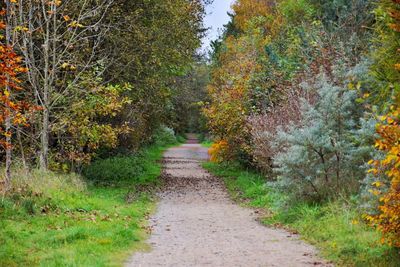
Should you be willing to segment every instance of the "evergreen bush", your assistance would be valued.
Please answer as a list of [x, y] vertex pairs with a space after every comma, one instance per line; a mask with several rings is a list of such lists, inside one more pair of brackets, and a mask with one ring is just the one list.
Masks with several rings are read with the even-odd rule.
[[304, 99], [302, 107], [302, 118], [300, 124], [292, 125], [285, 130], [279, 131], [276, 138], [276, 144], [284, 149], [274, 158], [274, 163], [277, 167], [275, 170], [278, 175], [278, 184], [294, 197], [310, 201], [322, 201], [343, 194], [349, 194], [358, 191], [360, 181], [364, 176], [363, 166], [368, 157], [368, 153], [360, 148], [355, 129], [360, 129], [362, 105], [355, 104], [358, 97], [357, 91], [335, 85], [323, 74], [313, 89], [311, 85], [310, 90], [315, 89], [319, 97], [313, 106]]

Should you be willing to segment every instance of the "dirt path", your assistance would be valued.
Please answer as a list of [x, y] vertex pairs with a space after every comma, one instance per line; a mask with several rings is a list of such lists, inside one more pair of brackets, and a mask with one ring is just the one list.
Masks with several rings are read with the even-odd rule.
[[203, 148], [193, 138], [185, 145], [168, 150], [165, 155], [164, 176], [166, 186], [160, 194], [160, 201], [157, 213], [151, 219], [152, 234], [148, 242], [152, 248], [150, 251], [135, 254], [127, 265], [128, 267], [177, 266], [210, 266], [214, 267], [223, 266], [231, 267], [236, 266], [277, 266], [281, 267], [292, 266], [328, 266], [315, 256], [316, 252], [314, 248], [298, 240], [296, 236], [282, 230], [270, 229], [258, 223], [252, 210], [238, 206], [231, 201], [221, 181], [206, 172], [201, 166], [201, 161], [208, 159], [207, 149]]

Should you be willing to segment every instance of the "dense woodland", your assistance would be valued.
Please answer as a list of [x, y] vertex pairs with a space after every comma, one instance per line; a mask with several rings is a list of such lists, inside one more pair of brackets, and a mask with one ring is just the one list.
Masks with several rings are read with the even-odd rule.
[[[209, 56], [199, 55], [199, 49], [206, 30], [203, 25], [205, 6], [211, 1], [193, 0], [139, 0], [75, 1], [69, 0], [39, 1], [7, 0], [2, 2], [0, 25], [0, 88], [1, 158], [4, 165], [4, 179], [0, 186], [9, 202], [0, 205], [0, 212], [25, 206], [26, 199], [34, 202], [36, 189], [21, 187], [20, 180], [38, 178], [37, 170], [55, 176], [82, 174], [88, 180], [99, 179], [103, 185], [114, 179], [147, 171], [140, 166], [143, 148], [156, 144], [163, 146], [177, 141], [174, 135], [195, 132], [210, 137], [214, 143], [210, 149], [211, 161], [221, 164], [237, 163], [243, 168], [254, 170], [264, 178], [263, 183], [285, 196], [284, 207], [300, 204], [319, 205], [337, 201], [350, 202], [358, 217], [355, 224], [361, 223], [379, 232], [379, 244], [391, 251], [400, 247], [400, 0], [237, 0], [232, 7], [231, 21], [226, 25], [219, 39], [214, 41]], [[131, 165], [132, 169], [123, 169], [122, 164]], [[28, 197], [17, 197], [28, 192]], [[0, 233], [0, 242], [6, 240]]]
[[202, 1], [116, 1], [6, 1], [2, 13], [2, 82], [3, 92], [2, 123], [4, 158], [6, 162], [7, 184], [12, 176], [9, 169], [14, 158], [20, 159], [25, 167], [38, 166], [43, 169], [75, 171], [88, 162], [101, 150], [118, 148], [135, 149], [149, 142], [153, 132], [162, 125], [174, 127], [182, 122], [177, 118], [177, 110], [185, 108], [176, 99], [178, 82], [191, 70], [196, 50], [203, 35], [202, 20], [204, 9]]
[[319, 203], [356, 195], [364, 219], [383, 234], [382, 241], [394, 246], [400, 246], [400, 130], [399, 122], [400, 72], [400, 2], [395, 0], [372, 1], [368, 0], [340, 0], [330, 1], [308, 0], [295, 1], [239, 0], [233, 6], [234, 13], [221, 38], [213, 43], [211, 78], [208, 90], [211, 101], [204, 109], [212, 134], [216, 139], [211, 152], [214, 161], [240, 161], [243, 165], [253, 166], [266, 175], [273, 185], [289, 196], [289, 201]]

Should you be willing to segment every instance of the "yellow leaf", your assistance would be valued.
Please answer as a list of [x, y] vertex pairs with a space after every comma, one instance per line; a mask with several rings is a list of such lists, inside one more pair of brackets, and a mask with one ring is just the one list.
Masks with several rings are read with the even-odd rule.
[[372, 185], [378, 187], [378, 188], [382, 186], [382, 183], [379, 181], [372, 183]]

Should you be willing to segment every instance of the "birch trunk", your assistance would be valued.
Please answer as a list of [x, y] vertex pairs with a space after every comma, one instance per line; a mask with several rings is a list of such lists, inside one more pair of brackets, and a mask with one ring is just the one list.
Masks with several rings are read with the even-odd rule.
[[[6, 153], [5, 176], [5, 189], [8, 190], [10, 186], [11, 180], [12, 151], [12, 146], [11, 148], [12, 143], [11, 134], [11, 120], [10, 115], [11, 111], [9, 106], [7, 104], [6, 109], [5, 127], [6, 135]], [[9, 46], [11, 45], [11, 23], [10, 25], [11, 19], [11, 8], [10, 1], [8, 0], [6, 2], [6, 45]], [[9, 92], [10, 92], [10, 88], [8, 84], [10, 79], [11, 78], [7, 77], [8, 82], [7, 83], [5, 90]]]
[[[44, 59], [44, 70], [43, 93], [43, 113], [42, 117], [41, 140], [41, 144], [40, 167], [43, 171], [48, 169], [49, 138], [49, 111], [50, 103], [49, 99], [50, 81], [50, 26], [51, 28], [50, 20], [47, 16], [46, 12], [43, 12], [43, 15], [46, 19], [45, 28], [46, 26], [45, 32], [44, 49], [43, 53]], [[42, 5], [45, 6], [45, 4]]]

